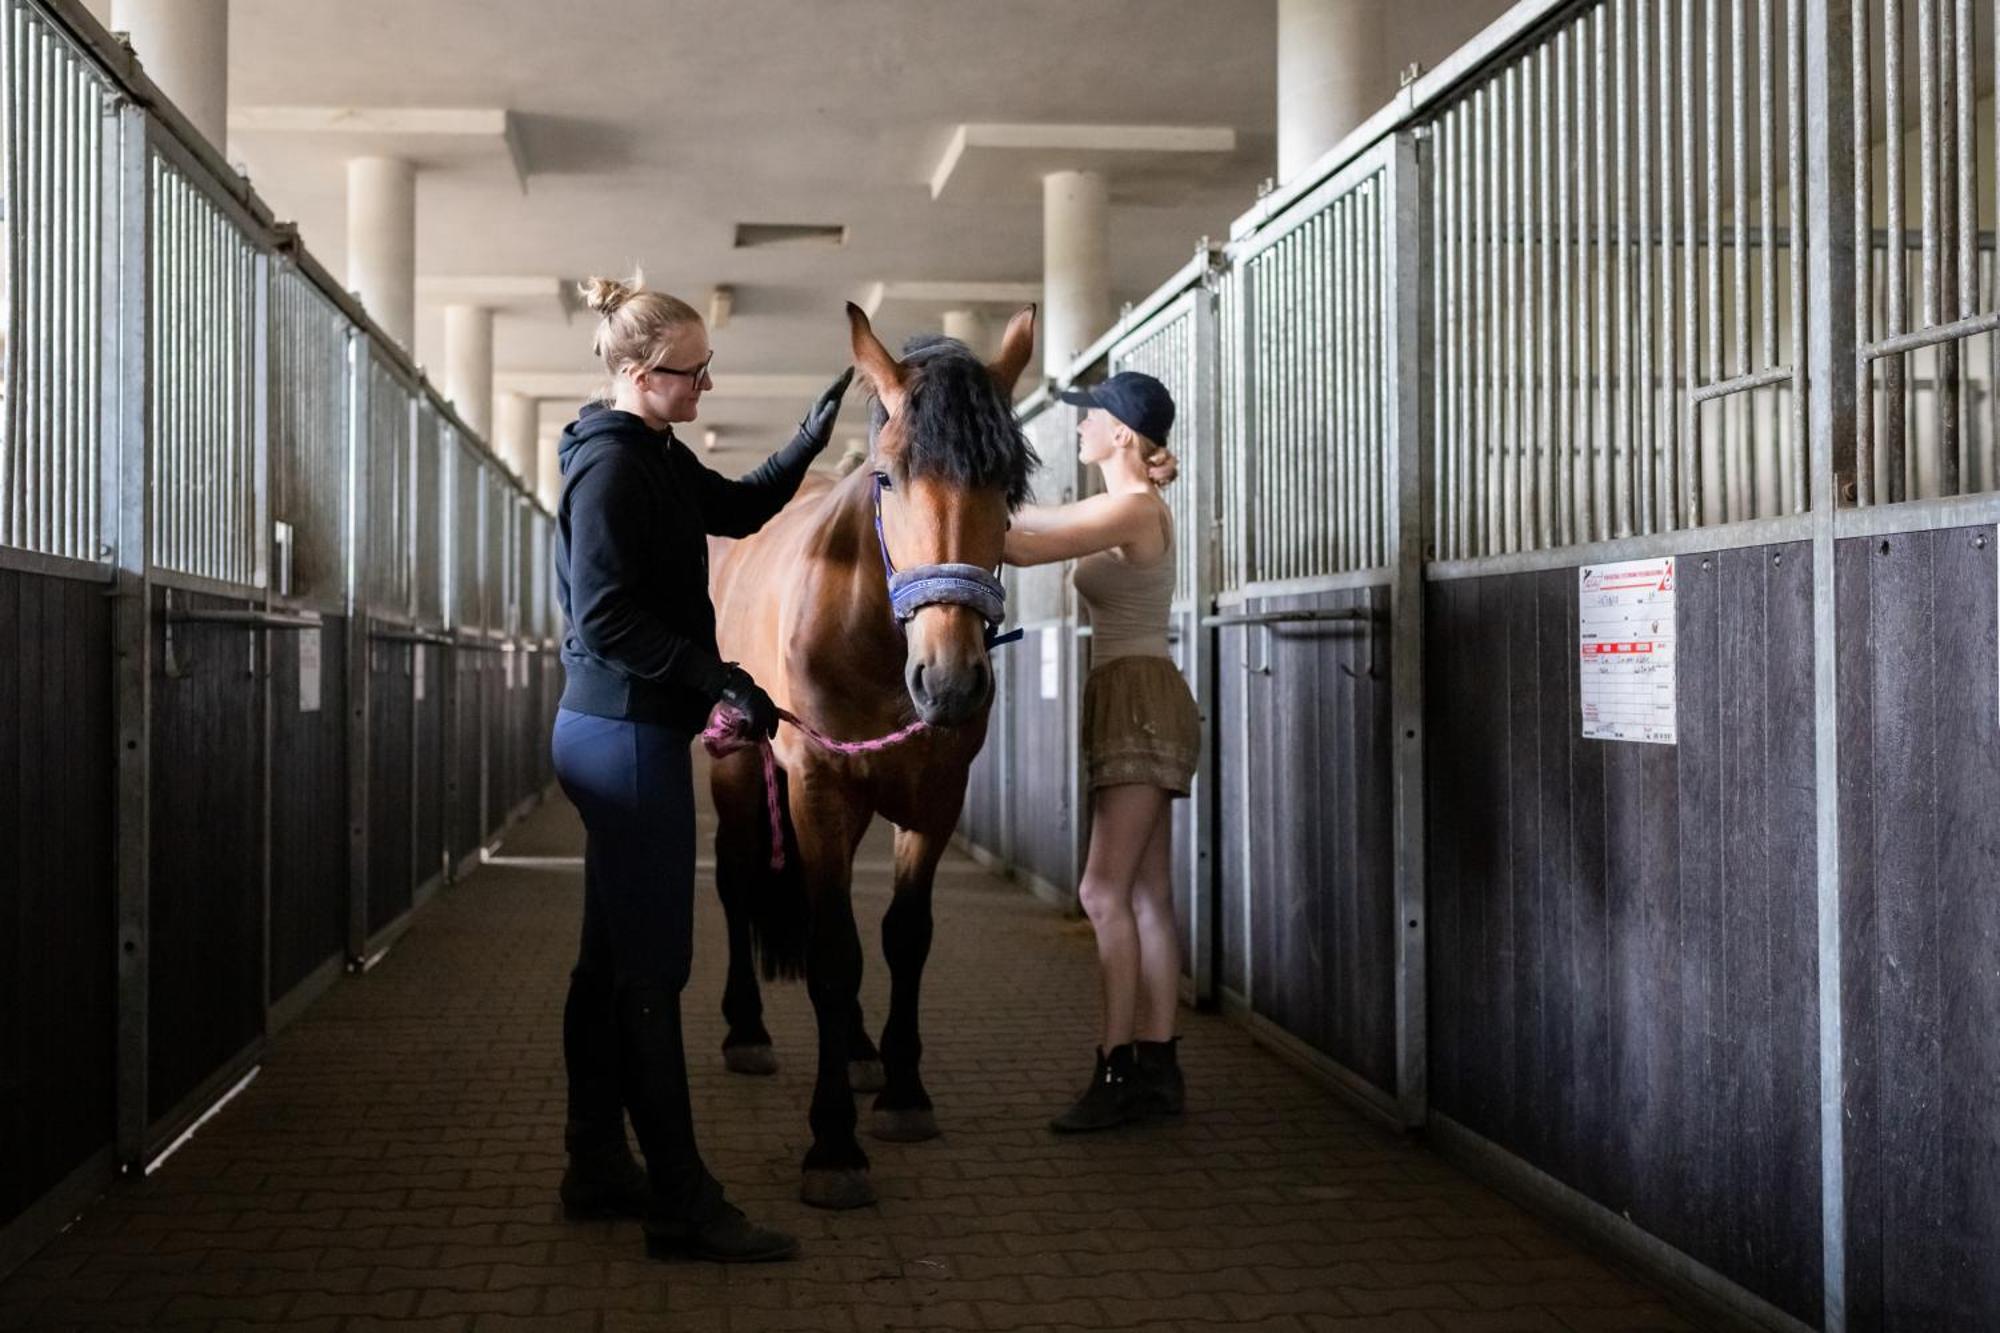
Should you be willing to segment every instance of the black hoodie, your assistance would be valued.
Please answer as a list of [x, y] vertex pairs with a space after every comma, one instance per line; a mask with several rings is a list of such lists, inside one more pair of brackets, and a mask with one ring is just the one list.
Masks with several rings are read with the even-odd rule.
[[707, 536], [743, 537], [755, 532], [793, 497], [818, 449], [801, 435], [744, 478], [732, 481], [703, 466], [669, 430], [655, 431], [630, 412], [588, 404], [560, 438], [560, 458], [564, 483], [556, 517], [556, 591], [568, 625], [561, 653], [567, 676], [561, 707], [598, 716], [667, 725], [691, 735], [701, 730], [724, 681], [707, 578]]

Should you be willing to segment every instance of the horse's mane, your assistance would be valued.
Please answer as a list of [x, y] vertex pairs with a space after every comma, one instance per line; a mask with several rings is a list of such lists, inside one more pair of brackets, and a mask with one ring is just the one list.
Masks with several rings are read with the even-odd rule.
[[[900, 359], [912, 370], [901, 420], [903, 433], [902, 468], [910, 476], [931, 476], [964, 488], [1004, 487], [1010, 511], [1027, 502], [1031, 497], [1029, 478], [1040, 462], [1019, 426], [1012, 406], [984, 363], [963, 342], [937, 334], [921, 334], [906, 340]], [[886, 410], [878, 398], [871, 406], [870, 448], [888, 419]]]

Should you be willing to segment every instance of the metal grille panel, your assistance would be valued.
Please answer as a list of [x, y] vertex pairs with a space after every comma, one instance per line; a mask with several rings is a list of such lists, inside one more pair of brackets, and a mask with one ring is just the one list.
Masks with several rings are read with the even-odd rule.
[[2000, 204], [1995, 147], [2000, 111], [1976, 105], [1980, 86], [1991, 89], [2000, 58], [1994, 47], [1996, 8], [1964, 0], [1858, 0], [1854, 7], [1853, 94], [1855, 153], [1856, 336], [1864, 371], [1856, 418], [1855, 498], [1862, 506], [2000, 490], [2000, 334], [2000, 294], [1993, 279], [1993, 228]]
[[270, 369], [272, 416], [270, 476], [273, 520], [285, 523], [291, 531], [291, 588], [296, 597], [337, 601], [346, 591], [348, 574], [349, 368], [351, 325], [314, 285], [291, 268], [277, 270], [272, 284]]
[[244, 231], [179, 168], [156, 152], [152, 157], [149, 225], [153, 254], [149, 334], [152, 364], [149, 407], [155, 513], [153, 563], [163, 569], [244, 585], [256, 580], [258, 457], [256, 347], [258, 333], [257, 250]]
[[453, 433], [444, 425], [434, 404], [428, 399], [419, 399], [415, 419], [414, 466], [415, 502], [413, 512], [415, 519], [415, 613], [421, 624], [440, 627], [444, 622], [445, 582], [447, 565], [446, 524], [443, 515], [445, 455], [453, 446]]
[[32, 9], [10, 0], [0, 7], [0, 116], [5, 118], [0, 140], [0, 241], [5, 254], [0, 270], [0, 522], [0, 545], [93, 562], [105, 557], [100, 507], [101, 426], [97, 395], [101, 362], [106, 85], [85, 60]]
[[1584, 11], [1438, 114], [1433, 192], [1438, 552], [1445, 558], [1472, 558], [1799, 512], [1806, 506], [1805, 401], [1792, 382], [1805, 354], [1794, 294], [1803, 286], [1805, 194], [1798, 3], [1776, 16], [1772, 0], [1613, 0]]
[[409, 388], [385, 365], [371, 358], [368, 364], [366, 434], [361, 456], [362, 481], [367, 493], [365, 549], [367, 554], [365, 579], [371, 610], [396, 615], [410, 614], [413, 578], [412, 449], [413, 396]]
[[1380, 567], [1387, 559], [1389, 415], [1385, 399], [1385, 173], [1368, 174], [1294, 222], [1244, 261], [1242, 277], [1248, 340], [1243, 352], [1244, 431], [1237, 480], [1248, 530], [1247, 573], [1249, 582], [1298, 579]]

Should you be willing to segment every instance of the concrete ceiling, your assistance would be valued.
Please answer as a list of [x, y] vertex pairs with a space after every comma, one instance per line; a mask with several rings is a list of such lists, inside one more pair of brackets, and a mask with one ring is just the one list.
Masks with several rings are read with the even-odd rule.
[[[1112, 172], [1114, 304], [1141, 298], [1250, 205], [1274, 165], [1276, 0], [340, 0], [236, 0], [231, 13], [231, 113], [278, 108], [487, 108], [510, 112], [515, 155], [499, 134], [404, 139], [422, 169], [418, 185], [419, 361], [443, 366], [441, 303], [454, 278], [564, 279], [644, 268], [648, 281], [705, 308], [713, 285], [734, 287], [734, 318], [715, 337], [717, 373], [830, 378], [848, 359], [842, 302], [865, 300], [877, 283], [1039, 283], [1042, 199], [1033, 172], [985, 165], [933, 199], [932, 180], [962, 124], [1209, 127], [1234, 130], [1232, 150], [1145, 160]], [[397, 144], [367, 135], [240, 130], [228, 148], [278, 214], [298, 220], [307, 243], [337, 275], [345, 272], [345, 157]], [[590, 314], [567, 315], [558, 301], [528, 298], [502, 305], [495, 333], [498, 373], [592, 372]], [[806, 403], [753, 395], [707, 403], [702, 425], [720, 428], [727, 452], [766, 450], [780, 440]], [[1498, 0], [1410, 0], [1411, 58], [1439, 59], [1505, 6]], [[840, 224], [845, 244], [743, 250], [733, 246], [736, 223]], [[887, 341], [938, 325], [941, 307], [891, 299], [876, 319]]]
[[[842, 302], [863, 300], [877, 281], [1040, 281], [1042, 200], [1033, 178], [931, 198], [930, 179], [962, 122], [1039, 122], [1230, 126], [1238, 146], [1187, 171], [1152, 169], [1113, 180], [1115, 298], [1140, 298], [1247, 205], [1273, 162], [1275, 5], [1268, 0], [842, 0], [838, 4], [792, 0], [240, 0], [231, 7], [231, 106], [501, 108], [513, 112], [527, 171], [525, 194], [501, 141], [418, 145], [419, 277], [621, 274], [643, 264], [649, 281], [705, 307], [712, 285], [734, 286], [734, 318], [715, 339], [721, 371], [830, 376], [848, 361]], [[321, 134], [236, 132], [229, 148], [276, 211], [299, 220], [307, 243], [337, 275], [345, 270], [344, 157], [388, 143]], [[501, 311], [496, 331], [497, 371], [591, 371], [591, 318], [532, 303]], [[769, 446], [805, 404], [751, 399], [714, 403], [703, 424], [722, 427], [726, 444]], [[734, 250], [736, 223], [840, 223], [845, 245]], [[938, 309], [891, 301], [879, 317], [886, 338], [937, 326]], [[420, 301], [416, 353], [433, 369], [443, 365], [440, 306]]]

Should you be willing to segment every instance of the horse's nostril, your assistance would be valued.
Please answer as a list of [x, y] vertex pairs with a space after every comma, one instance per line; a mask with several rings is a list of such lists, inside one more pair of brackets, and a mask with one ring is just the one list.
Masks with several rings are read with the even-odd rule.
[[923, 663], [917, 663], [912, 666], [910, 677], [910, 688], [913, 697], [919, 700], [925, 699], [924, 678], [925, 669]]

